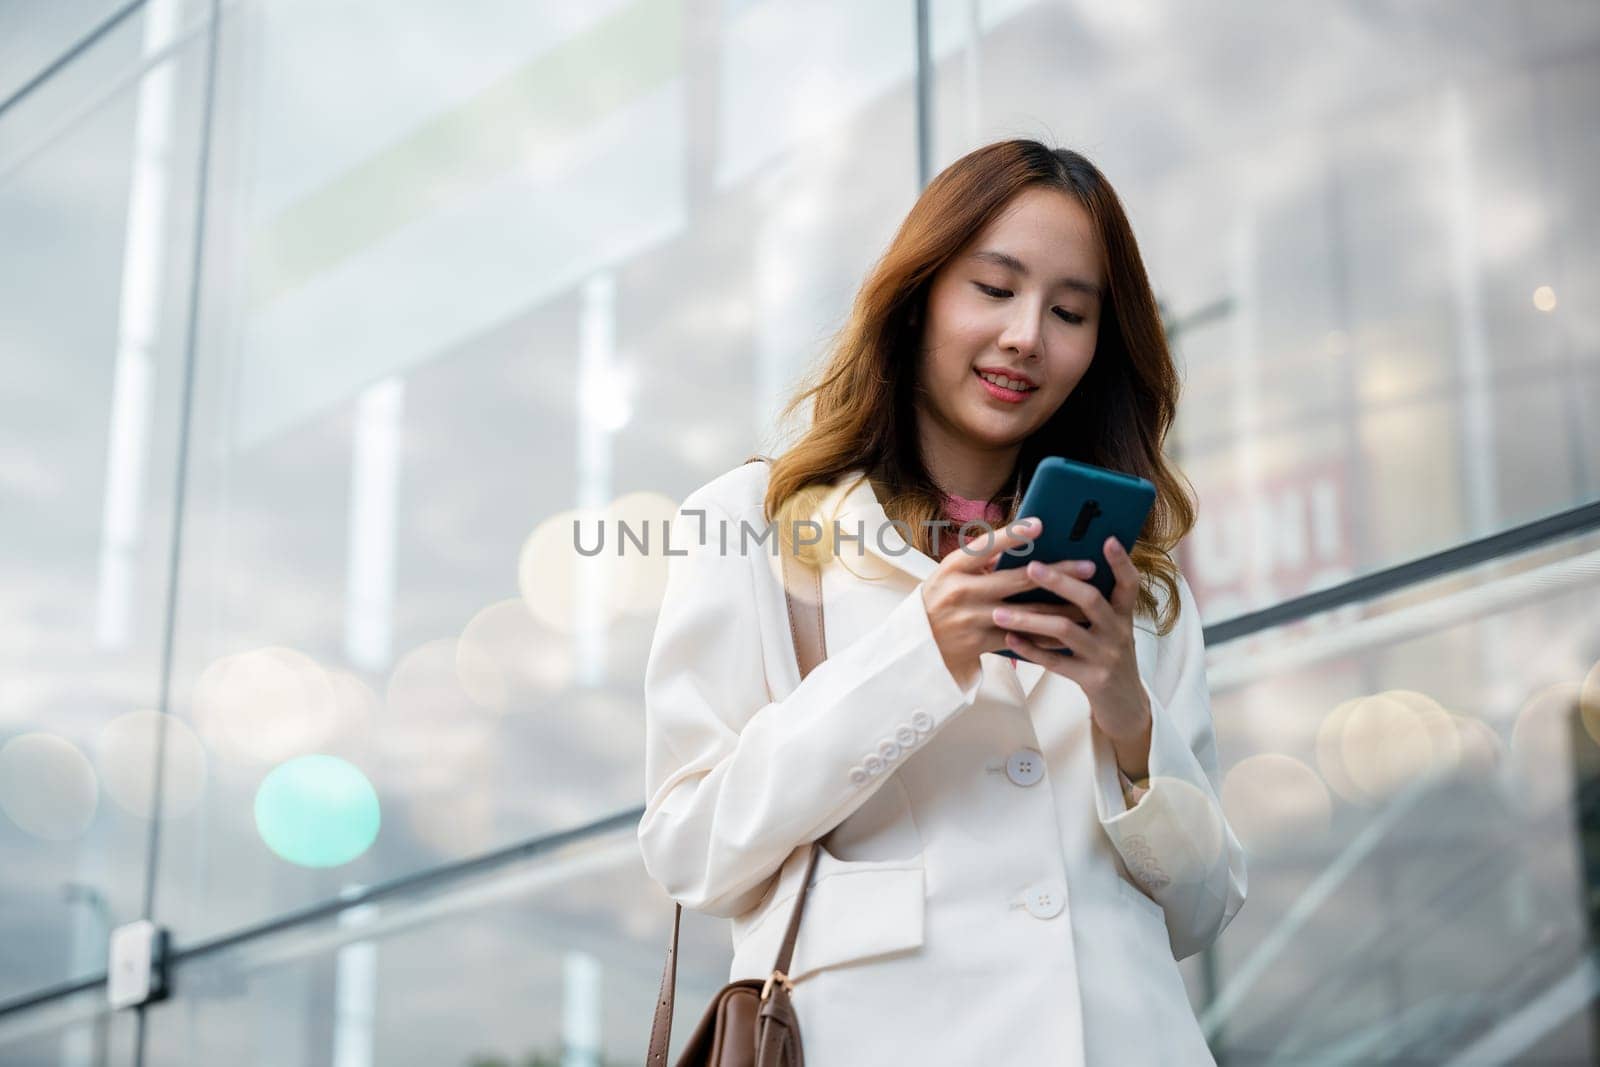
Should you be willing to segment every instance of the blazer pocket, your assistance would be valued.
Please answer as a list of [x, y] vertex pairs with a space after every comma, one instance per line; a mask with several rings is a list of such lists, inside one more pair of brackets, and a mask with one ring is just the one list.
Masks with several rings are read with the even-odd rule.
[[1166, 915], [1162, 906], [1119, 875], [1117, 882], [1119, 892], [1132, 908], [1157, 922], [1165, 929]]
[[[794, 982], [823, 969], [921, 947], [924, 936], [924, 870], [919, 859], [890, 861], [840, 861], [825, 850], [820, 854], [801, 919], [788, 976]], [[732, 976], [767, 976], [773, 968], [796, 899], [791, 892], [773, 901], [735, 947]]]

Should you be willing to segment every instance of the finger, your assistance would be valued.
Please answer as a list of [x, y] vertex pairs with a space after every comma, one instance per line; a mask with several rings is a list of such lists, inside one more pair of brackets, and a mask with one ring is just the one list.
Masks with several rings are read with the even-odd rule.
[[1021, 634], [1008, 632], [1005, 639], [1007, 648], [1026, 659], [1072, 679], [1076, 666], [1076, 657], [1062, 652], [1054, 651]]
[[1026, 566], [1019, 566], [1004, 569], [996, 568], [978, 579], [984, 583], [983, 590], [996, 599], [1002, 599], [1018, 593], [1041, 588], [1040, 582], [1028, 573]]
[[1091, 623], [1097, 620], [1106, 603], [1098, 589], [1089, 583], [1070, 576], [1066, 571], [1072, 563], [1046, 564], [1036, 561], [1024, 568], [1040, 587], [1049, 590], [1080, 609]]
[[979, 533], [970, 544], [960, 545], [949, 555], [956, 557], [958, 568], [973, 573], [979, 573], [990, 569], [1004, 551], [1026, 544], [1038, 536], [1043, 528], [1035, 518], [1030, 526], [1021, 520], [993, 530], [990, 534]]
[[1104, 547], [1105, 557], [1112, 570], [1115, 582], [1110, 601], [1119, 613], [1131, 615], [1137, 600], [1140, 577], [1138, 570], [1131, 557], [1115, 536], [1110, 536]]
[[1072, 647], [1074, 640], [1073, 632], [1082, 632], [1079, 624], [1063, 615], [1048, 613], [1031, 608], [1004, 607], [993, 610], [993, 622], [1003, 630], [1033, 635], [1037, 639], [1045, 639], [1042, 643], [1054, 648]]
[[1070, 649], [1080, 663], [1095, 659], [1102, 644], [1102, 632], [1096, 630], [1087, 622], [1080, 623], [1060, 615], [1054, 616], [1055, 622], [1035, 605], [1019, 611], [1009, 604], [1003, 608], [1012, 614], [1007, 615], [1008, 621], [1002, 624], [996, 617], [990, 620], [1003, 632], [1016, 632], [1025, 636], [1046, 650], [1060, 652]]
[[[1045, 615], [1067, 619], [1080, 626], [1089, 626], [1089, 620], [1075, 604], [1055, 602], [1024, 601], [1015, 603], [1030, 611]], [[998, 607], [1009, 607], [1009, 604], [1003, 604]]]

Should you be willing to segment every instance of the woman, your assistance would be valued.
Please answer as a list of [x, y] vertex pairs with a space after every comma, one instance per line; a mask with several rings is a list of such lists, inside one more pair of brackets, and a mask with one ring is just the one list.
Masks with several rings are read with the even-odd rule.
[[[1210, 1062], [1176, 962], [1208, 946], [1237, 912], [1247, 893], [1243, 853], [1217, 802], [1218, 771], [1197, 606], [1169, 551], [1193, 524], [1193, 511], [1160, 447], [1173, 417], [1179, 385], [1137, 246], [1115, 191], [1082, 155], [1018, 139], [977, 149], [931, 182], [864, 285], [820, 379], [785, 410], [813, 401], [812, 426], [779, 460], [736, 467], [689, 495], [672, 530], [670, 574], [646, 671], [647, 807], [638, 832], [647, 872], [683, 906], [733, 919], [733, 979], [769, 975], [813, 840], [823, 840], [788, 977], [810, 1067], [884, 1063], [1045, 1065]], [[1039, 534], [1019, 526], [962, 541], [933, 524], [944, 518], [1009, 523], [1035, 463], [1056, 454], [1151, 479], [1159, 497], [1131, 556], [1106, 545], [1118, 582], [1108, 602], [1067, 563], [995, 571], [996, 558]], [[821, 572], [828, 658], [800, 682], [772, 534]], [[1056, 591], [1065, 606], [1003, 604], [1005, 596], [1036, 586]]]

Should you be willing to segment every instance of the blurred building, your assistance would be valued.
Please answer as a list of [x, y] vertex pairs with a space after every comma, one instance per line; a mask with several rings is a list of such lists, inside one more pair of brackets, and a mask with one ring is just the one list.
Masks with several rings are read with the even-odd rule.
[[[1250, 851], [1249, 902], [1213, 950], [1182, 964], [1194, 1003], [1222, 1063], [1590, 1062], [1600, 1053], [1594, 932], [1600, 853], [1600, 201], [1600, 7], [1586, 0], [1268, 3], [693, 0], [335, 4], [288, 0], [8, 0], [0, 10], [0, 1063], [13, 1064], [601, 1065], [641, 1061], [672, 908], [644, 874], [633, 842], [643, 783], [640, 681], [662, 579], [657, 559], [617, 565], [562, 563], [574, 516], [660, 520], [691, 489], [773, 443], [775, 405], [843, 321], [855, 288], [932, 172], [989, 140], [1029, 135], [1089, 154], [1123, 194], [1187, 379], [1171, 450], [1200, 497], [1200, 521], [1179, 555], [1206, 616], [1225, 807]], [[171, 931], [171, 998], [138, 1009], [106, 1007], [108, 931], [144, 917]], [[677, 1038], [728, 974], [726, 922], [686, 915]]]

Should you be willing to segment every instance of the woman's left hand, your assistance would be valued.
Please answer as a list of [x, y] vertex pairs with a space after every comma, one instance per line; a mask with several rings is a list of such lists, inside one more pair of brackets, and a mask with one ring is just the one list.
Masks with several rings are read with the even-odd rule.
[[[1077, 571], [1080, 561], [1030, 562], [1026, 571], [1040, 585], [1077, 607], [1089, 624], [1087, 628], [1061, 612], [1061, 606], [1014, 604], [994, 611], [994, 624], [1008, 631], [1007, 646], [1012, 652], [1078, 683], [1088, 697], [1094, 722], [1116, 747], [1119, 765], [1130, 778], [1145, 778], [1151, 720], [1150, 705], [1138, 671], [1133, 634], [1133, 619], [1140, 579], [1139, 572], [1114, 535], [1105, 542], [1104, 553], [1115, 580], [1110, 602]], [[1055, 651], [1045, 645], [1070, 648], [1073, 655]], [[1028, 634], [1045, 638], [1043, 645]]]

